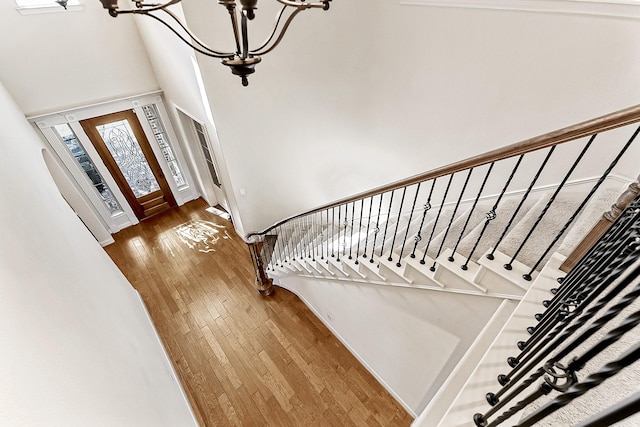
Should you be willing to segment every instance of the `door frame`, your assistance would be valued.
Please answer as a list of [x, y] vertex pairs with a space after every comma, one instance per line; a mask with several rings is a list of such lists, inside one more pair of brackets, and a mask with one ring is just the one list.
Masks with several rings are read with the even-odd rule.
[[[173, 104], [178, 116], [179, 127], [182, 132], [183, 140], [191, 158], [192, 168], [197, 174], [200, 194], [211, 206], [215, 205], [210, 199], [209, 193], [213, 193], [216, 203], [222, 206], [231, 215], [232, 215], [222, 176], [220, 167], [209, 135], [209, 131], [205, 123], [175, 104]], [[194, 121], [199, 123], [203, 128], [208, 149], [221, 186], [215, 185], [206, 165], [206, 160], [202, 152], [196, 130], [193, 123]], [[188, 120], [185, 124], [185, 119]]]
[[[135, 110], [129, 109], [79, 121], [80, 124], [96, 149], [132, 209], [139, 220], [147, 218], [143, 204], [148, 201], [158, 197], [158, 190], [163, 195], [170, 207], [177, 206], [175, 199], [149, 141], [145, 134]], [[127, 120], [147, 162], [160, 187], [157, 191], [141, 197], [136, 197], [118, 165], [111, 154], [102, 137], [96, 128], [97, 126], [123, 120]]]
[[[91, 214], [104, 224], [112, 234], [139, 222], [127, 200], [90, 141], [78, 121], [129, 109], [135, 110], [139, 117], [143, 130], [166, 177], [174, 198], [179, 206], [199, 197], [198, 186], [193, 178], [192, 163], [184, 156], [188, 151], [183, 142], [176, 134], [174, 122], [168, 114], [161, 90], [148, 93], [75, 108], [26, 117], [56, 154], [56, 159], [77, 187], [79, 193], [92, 208]], [[54, 125], [68, 124], [103, 178], [123, 210], [113, 213], [106, 208], [99, 194], [92, 186], [90, 180], [64, 144], [53, 130]], [[165, 137], [173, 150], [182, 174], [187, 184], [179, 187], [172, 177], [172, 172], [155, 137], [153, 129], [145, 117], [144, 106], [154, 104], [165, 131]], [[85, 221], [91, 221], [93, 218], [81, 218]]]

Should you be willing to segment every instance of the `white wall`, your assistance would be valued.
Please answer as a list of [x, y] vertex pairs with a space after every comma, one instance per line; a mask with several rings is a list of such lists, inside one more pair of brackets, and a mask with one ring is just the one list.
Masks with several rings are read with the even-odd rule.
[[[279, 48], [264, 57], [247, 89], [216, 60], [198, 56], [220, 140], [246, 231], [259, 230], [282, 218], [328, 202], [470, 156], [636, 104], [640, 96], [636, 77], [640, 72], [640, 21], [620, 18], [411, 6], [400, 6], [397, 1], [374, 0], [333, 1], [329, 12], [305, 11], [296, 20]], [[203, 38], [221, 47], [228, 39], [229, 29], [225, 10], [202, 0], [196, 0], [182, 5], [189, 24]], [[257, 18], [257, 27], [266, 27], [273, 17], [269, 2], [262, 2]], [[245, 197], [236, 192], [241, 188], [247, 189]], [[633, 170], [632, 159], [626, 165]]]
[[[184, 129], [182, 145], [188, 152], [192, 170], [198, 171], [201, 176], [197, 176], [202, 191], [209, 202], [224, 204], [220, 196], [226, 197], [234, 220], [234, 225], [238, 230], [242, 230], [242, 216], [238, 211], [234, 196], [233, 185], [226, 167], [225, 156], [220, 146], [207, 95], [202, 84], [202, 79], [193, 50], [177, 38], [166, 28], [155, 21], [145, 17], [137, 17], [136, 22], [148, 54], [167, 102], [167, 108], [175, 127]], [[217, 191], [210, 179], [205, 178], [209, 172], [203, 167], [204, 163], [198, 142], [188, 130], [183, 128], [185, 124], [177, 111], [176, 107], [205, 125], [217, 162], [219, 178], [223, 185], [223, 191]], [[181, 5], [172, 6], [172, 11], [179, 16], [183, 16]]]
[[84, 2], [84, 11], [21, 15], [16, 9], [13, 1], [0, 2], [0, 39], [4, 40], [0, 45], [0, 79], [26, 115], [35, 115], [153, 91], [159, 88], [135, 24], [130, 17], [111, 18], [98, 1], [93, 0]]
[[500, 299], [396, 287], [329, 281], [321, 281], [298, 277], [280, 278], [280, 285], [301, 297], [360, 360], [414, 416], [423, 410], [501, 303]]
[[0, 314], [0, 364], [4, 367], [0, 384], [0, 426], [192, 426], [196, 424], [178, 385], [138, 295], [60, 195], [47, 169], [41, 153], [44, 146], [4, 88], [0, 84], [0, 114], [3, 118], [3, 131], [0, 137], [3, 153], [0, 157], [0, 199], [2, 203], [0, 210]]

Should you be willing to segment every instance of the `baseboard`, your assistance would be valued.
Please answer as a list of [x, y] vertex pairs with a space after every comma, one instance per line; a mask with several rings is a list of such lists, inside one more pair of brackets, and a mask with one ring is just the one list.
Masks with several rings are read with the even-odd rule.
[[149, 324], [161, 349], [168, 367], [170, 371], [172, 379], [173, 379], [178, 387], [179, 391], [182, 396], [192, 418], [194, 427], [200, 426], [192, 406], [189, 400], [178, 375], [162, 341], [148, 310], [139, 292], [134, 289], [137, 296], [149, 322]]
[[99, 241], [99, 244], [103, 247], [105, 247], [115, 242], [115, 241], [111, 235], [110, 237], [101, 241]]
[[317, 310], [302, 296], [293, 290], [274, 280], [274, 284], [295, 294], [316, 316], [351, 353], [376, 379], [394, 398], [397, 402], [401, 404], [406, 411], [415, 419], [417, 415], [414, 411], [384, 380], [350, 345], [332, 326], [327, 320], [323, 318]]

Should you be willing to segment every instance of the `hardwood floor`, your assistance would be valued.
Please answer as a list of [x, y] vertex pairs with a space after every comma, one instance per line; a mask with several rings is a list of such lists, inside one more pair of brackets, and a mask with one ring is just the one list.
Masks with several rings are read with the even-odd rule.
[[261, 297], [253, 288], [253, 272], [247, 247], [235, 233], [229, 222], [205, 210], [207, 204], [201, 199], [151, 218], [116, 234], [114, 243], [105, 249], [143, 298], [202, 426], [408, 426], [412, 420], [408, 414], [295, 295], [279, 287], [270, 298]]

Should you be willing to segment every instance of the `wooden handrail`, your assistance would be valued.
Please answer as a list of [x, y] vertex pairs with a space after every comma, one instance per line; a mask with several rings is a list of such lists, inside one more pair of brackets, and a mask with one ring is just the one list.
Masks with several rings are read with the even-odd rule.
[[508, 158], [513, 157], [596, 134], [635, 123], [640, 122], [640, 104], [625, 109], [577, 124], [516, 143], [476, 156], [405, 179], [339, 200], [284, 219], [260, 232], [254, 232], [247, 235], [248, 240], [255, 236], [261, 235], [291, 220], [380, 194], [399, 189], [422, 182], [434, 179]]

